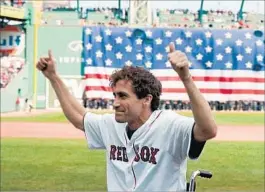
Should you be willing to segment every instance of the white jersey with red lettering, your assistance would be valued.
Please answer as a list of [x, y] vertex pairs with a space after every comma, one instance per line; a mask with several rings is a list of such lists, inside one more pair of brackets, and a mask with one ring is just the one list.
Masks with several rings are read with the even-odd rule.
[[186, 191], [186, 177], [188, 153], [191, 141], [192, 129], [194, 123], [194, 119], [180, 115], [172, 111], [163, 110], [156, 110], [142, 126], [136, 130], [129, 140], [126, 129], [128, 123], [120, 123], [116, 122], [114, 114], [106, 114], [100, 115], [87, 112], [84, 118], [84, 125], [86, 138], [89, 148], [94, 149], [106, 149], [107, 171], [107, 185], [108, 191]]

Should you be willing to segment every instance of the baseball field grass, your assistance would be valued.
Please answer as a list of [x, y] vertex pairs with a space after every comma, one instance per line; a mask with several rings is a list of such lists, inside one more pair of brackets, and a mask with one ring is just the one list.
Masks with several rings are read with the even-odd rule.
[[[21, 139], [15, 138], [1, 138], [1, 184], [0, 191], [106, 191], [106, 163], [104, 150], [94, 151], [88, 150], [86, 141], [81, 139], [41, 139], [25, 138]], [[203, 169], [210, 170], [214, 175], [212, 179], [198, 179], [198, 191], [260, 191], [264, 191], [264, 142], [231, 142], [209, 141], [206, 146], [199, 161], [188, 161], [188, 179], [192, 171], [199, 169]], [[219, 125], [264, 125], [264, 113], [248, 113], [234, 112], [228, 113], [214, 112], [216, 120]], [[15, 117], [1, 117], [1, 121], [24, 122], [68, 122], [61, 112], [51, 113], [31, 116]], [[191, 112], [177, 112], [184, 115], [191, 116]], [[104, 113], [104, 110], [97, 113]]]
[[[1, 191], [106, 191], [106, 181], [105, 172], [106, 168], [104, 151], [92, 151], [88, 149], [85, 140], [46, 139], [27, 139], [1, 138]], [[212, 179], [198, 179], [198, 191], [264, 191], [264, 142], [224, 142], [210, 141], [206, 145], [201, 157], [198, 161], [189, 161], [188, 166], [188, 178], [192, 171], [198, 169], [206, 169], [212, 171], [214, 175]]]
[[[249, 113], [243, 112], [213, 112], [217, 123], [219, 125], [264, 125], [264, 113], [260, 112], [247, 112]], [[18, 117], [20, 116], [14, 117], [1, 117], [2, 122], [6, 121], [17, 122], [67, 122], [67, 120], [63, 114], [64, 113], [58, 112], [51, 112], [53, 113], [49, 113], [38, 115], [34, 115], [26, 116]], [[187, 111], [185, 112], [180, 112], [182, 111], [178, 112], [177, 113], [188, 116], [192, 116], [192, 113]], [[95, 113], [111, 113], [111, 111], [92, 111]]]

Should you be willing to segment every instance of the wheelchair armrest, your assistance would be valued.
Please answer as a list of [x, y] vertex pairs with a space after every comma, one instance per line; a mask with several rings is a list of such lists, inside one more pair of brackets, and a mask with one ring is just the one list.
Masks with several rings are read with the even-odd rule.
[[210, 179], [212, 177], [212, 173], [208, 171], [202, 170], [200, 170], [200, 172], [199, 176], [201, 177]]
[[189, 183], [187, 183], [187, 191], [192, 192], [194, 192], [196, 188], [196, 183], [195, 181], [197, 176], [210, 179], [212, 177], [212, 173], [208, 171], [204, 170], [197, 170], [191, 173], [193, 174], [191, 175]]

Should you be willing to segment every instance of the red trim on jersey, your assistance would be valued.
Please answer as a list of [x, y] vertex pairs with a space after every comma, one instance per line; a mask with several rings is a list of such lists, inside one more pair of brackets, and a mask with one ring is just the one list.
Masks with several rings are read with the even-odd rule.
[[150, 130], [153, 123], [157, 120], [160, 115], [161, 115], [162, 111], [160, 111], [160, 112], [157, 116], [149, 126], [149, 128], [146, 133], [147, 134], [149, 130]]
[[125, 139], [126, 143], [126, 147], [127, 146], [127, 142], [128, 144], [127, 139], [125, 133], [124, 134]]
[[[135, 181], [134, 185], [134, 189], [135, 189], [137, 182], [135, 174], [133, 167], [133, 163], [136, 156], [136, 155], [135, 156], [131, 164], [132, 171], [134, 176], [134, 183]], [[135, 149], [134, 142], [133, 144], [133, 147], [135, 154], [138, 154], [137, 153]]]
[[[133, 147], [135, 154], [135, 156], [131, 164], [131, 168], [133, 173], [134, 179], [134, 189], [135, 189], [137, 182], [136, 176], [133, 168], [133, 164], [134, 160], [137, 155], [137, 151], [136, 151], [134, 143], [133, 142]], [[149, 131], [153, 123], [157, 120], [160, 115], [161, 115], [162, 112], [162, 110], [152, 122], [149, 126], [149, 128], [146, 133]], [[127, 139], [125, 135], [124, 136], [126, 141], [126, 146], [127, 144]]]
[[151, 129], [152, 124], [157, 120], [160, 115], [161, 115], [162, 111], [160, 111], [160, 112], [157, 116], [149, 126]]

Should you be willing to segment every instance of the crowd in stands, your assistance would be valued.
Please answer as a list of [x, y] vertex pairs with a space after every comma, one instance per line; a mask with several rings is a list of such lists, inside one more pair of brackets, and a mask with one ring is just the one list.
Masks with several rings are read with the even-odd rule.
[[[232, 29], [236, 29], [253, 28], [257, 29], [264, 30], [264, 14], [260, 14], [251, 12], [243, 12], [242, 19], [238, 20], [238, 13], [233, 12], [228, 10], [203, 10], [202, 12], [201, 23], [199, 17], [199, 11], [194, 11], [187, 9], [153, 9], [153, 27], [197, 28], [209, 28]], [[80, 16], [76, 15], [76, 24], [87, 25], [95, 25], [118, 26], [128, 26], [129, 10], [128, 8], [121, 9], [108, 7], [104, 8], [85, 8], [81, 7], [80, 10], [79, 15]], [[47, 5], [43, 7], [43, 11], [58, 11], [77, 11], [77, 8], [71, 8], [70, 5], [62, 5], [59, 3], [47, 3]], [[1, 4], [17, 7], [21, 7], [25, 4], [25, 0], [0, 0]], [[56, 21], [57, 25], [63, 25], [68, 23], [67, 19], [61, 18]], [[42, 24], [50, 24], [49, 19], [43, 18]]]
[[81, 9], [82, 17], [87, 19], [88, 23], [94, 25], [99, 25], [118, 26], [123, 26], [128, 25], [128, 11], [130, 10], [126, 9], [110, 8], [106, 7], [108, 8], [90, 8], [84, 10], [84, 12], [82, 7]]
[[[0, 88], [5, 88], [14, 77], [20, 72], [23, 67], [25, 63], [25, 60], [22, 58], [15, 57], [11, 56], [6, 52], [2, 50], [1, 49], [0, 56]], [[15, 7], [17, 8], [21, 8], [25, 5], [26, 1], [27, 0], [0, 0], [0, 6], [2, 5]]]
[[238, 19], [239, 14], [228, 10], [206, 10], [208, 11], [203, 10], [201, 19], [203, 23], [200, 23], [199, 18], [199, 11], [192, 11], [188, 9], [170, 9], [172, 10], [166, 9], [157, 9], [156, 12], [157, 18], [157, 22], [161, 26], [185, 27], [192, 28], [201, 28], [199, 27], [208, 28], [234, 29], [253, 28], [264, 29], [264, 15], [255, 13], [245, 12], [242, 15], [242, 19]]
[[5, 88], [14, 77], [20, 72], [23, 67], [25, 63], [24, 59], [22, 58], [15, 57], [3, 55], [0, 58], [0, 78], [1, 82], [0, 84], [0, 88]]
[[[238, 101], [228, 101], [224, 102], [218, 101], [209, 101], [209, 104], [212, 110], [217, 111], [264, 111], [265, 109], [265, 101], [245, 101], [242, 100]], [[83, 105], [85, 108], [92, 109], [108, 109], [112, 110], [113, 100], [107, 99], [83, 99]], [[165, 109], [180, 110], [178, 111], [185, 110], [191, 110], [191, 106], [189, 101], [185, 101], [177, 100], [179, 101], [165, 100], [161, 100], [160, 103], [160, 109]]]
[[25, 3], [25, 0], [1, 0], [0, 3], [2, 5], [11, 6], [20, 8], [21, 6], [22, 8]]
[[[255, 13], [245, 12], [242, 15], [242, 19], [238, 20], [238, 13], [230, 11], [222, 10], [207, 10], [202, 11], [201, 23], [199, 17], [199, 11], [192, 11], [188, 9], [153, 9], [153, 27], [162, 27], [195, 28], [209, 28], [232, 29], [242, 29], [247, 28], [264, 29], [264, 15]], [[84, 8], [80, 7], [79, 20], [82, 20], [81, 24], [97, 26], [97, 25], [114, 26], [128, 26], [128, 22], [129, 12], [128, 8], [124, 9], [112, 8], [108, 7], [104, 8]], [[58, 7], [57, 9], [45, 8], [44, 12], [45, 11], [74, 11], [77, 9], [70, 8], [66, 8]], [[68, 23], [62, 19], [62, 20], [59, 25]], [[44, 23], [49, 24], [49, 21], [45, 21]]]

